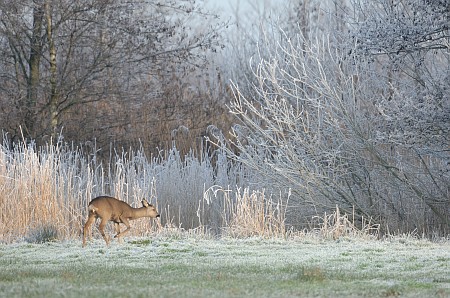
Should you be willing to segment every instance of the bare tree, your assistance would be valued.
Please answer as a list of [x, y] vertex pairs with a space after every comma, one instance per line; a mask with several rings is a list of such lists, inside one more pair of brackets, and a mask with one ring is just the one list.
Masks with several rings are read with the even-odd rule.
[[[0, 29], [1, 48], [0, 73], [4, 79], [0, 88], [2, 101], [10, 104], [3, 114], [10, 115], [9, 119], [19, 119], [10, 124], [13, 131], [21, 124], [28, 137], [37, 138], [46, 135], [54, 135], [64, 124], [65, 115], [77, 106], [107, 98], [130, 98], [145, 97], [146, 88], [152, 75], [163, 72], [170, 74], [171, 68], [167, 65], [182, 65], [194, 68], [201, 66], [206, 62], [206, 52], [218, 48], [218, 32], [221, 25], [210, 22], [215, 16], [201, 10], [195, 2], [190, 0], [156, 1], [151, 0], [139, 1], [105, 0], [86, 1], [46, 0], [18, 1], [0, 1], [2, 19]], [[203, 27], [199, 26], [201, 19], [208, 25]]]
[[[235, 99], [229, 108], [239, 120], [233, 131], [234, 135], [227, 150], [231, 157], [264, 175], [265, 184], [291, 188], [297, 200], [291, 197], [291, 203], [303, 210], [312, 205], [314, 211], [332, 209], [337, 204], [348, 212], [354, 211], [360, 215], [377, 219], [384, 227], [397, 230], [448, 233], [450, 203], [448, 193], [449, 178], [448, 123], [448, 62], [442, 63], [449, 56], [445, 47], [430, 46], [423, 67], [417, 67], [412, 74], [410, 66], [421, 62], [417, 49], [408, 50], [409, 60], [393, 62], [379, 53], [365, 50], [363, 37], [356, 38], [355, 27], [360, 34], [370, 31], [376, 34], [377, 30], [361, 29], [371, 21], [357, 23], [346, 14], [348, 26], [343, 32], [330, 31], [313, 37], [284, 31], [279, 39], [267, 39], [259, 45], [258, 52], [265, 55], [253, 57], [253, 75], [255, 79], [250, 86], [238, 80], [234, 85]], [[402, 71], [393, 72], [392, 65], [401, 66]], [[436, 43], [445, 44], [444, 39], [438, 38]], [[372, 48], [373, 39], [366, 37]], [[229, 148], [239, 148], [237, 153]], [[380, 10], [374, 15], [382, 15]], [[371, 12], [364, 10], [360, 14]]]
[[450, 3], [446, 1], [412, 0], [404, 1], [378, 1], [355, 1], [356, 18], [349, 18], [351, 38], [356, 46], [356, 54], [359, 59], [364, 59], [371, 63], [368, 69], [373, 79], [373, 92], [378, 92], [379, 96], [373, 98], [372, 103], [380, 113], [369, 117], [378, 131], [374, 141], [378, 144], [377, 159], [387, 172], [393, 176], [402, 187], [401, 194], [409, 194], [421, 199], [440, 220], [436, 222], [430, 221], [428, 225], [449, 226], [448, 214], [450, 209], [449, 184], [450, 138]]
[[350, 211], [354, 206], [360, 214], [369, 215], [368, 202], [347, 186], [345, 182], [351, 175], [348, 171], [359, 157], [363, 144], [360, 139], [368, 133], [360, 125], [356, 112], [359, 108], [355, 95], [356, 91], [353, 78], [357, 74], [341, 67], [343, 57], [335, 52], [327, 40], [309, 41], [299, 34], [296, 38], [285, 38], [285, 43], [271, 44], [269, 40], [264, 46], [274, 49], [273, 55], [268, 59], [262, 59], [256, 65], [254, 71], [257, 83], [254, 87], [258, 96], [249, 98], [241, 92], [238, 84], [235, 85], [236, 96], [230, 107], [232, 113], [236, 114], [242, 123], [234, 126], [232, 144], [239, 149], [238, 153], [229, 152], [233, 158], [259, 171], [283, 187], [290, 187], [298, 197], [298, 204], [310, 204], [322, 210], [332, 208], [337, 204]]

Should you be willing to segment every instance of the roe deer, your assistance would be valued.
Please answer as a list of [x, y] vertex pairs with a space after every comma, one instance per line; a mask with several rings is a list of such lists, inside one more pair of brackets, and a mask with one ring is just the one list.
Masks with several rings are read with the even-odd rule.
[[[146, 199], [142, 200], [143, 207], [138, 208], [134, 208], [124, 202], [112, 197], [106, 196], [100, 196], [93, 199], [89, 204], [88, 208], [89, 214], [83, 230], [83, 241], [82, 246], [85, 247], [86, 243], [86, 236], [90, 231], [90, 227], [98, 217], [102, 220], [99, 225], [99, 230], [105, 241], [107, 246], [109, 245], [109, 237], [105, 235], [104, 229], [108, 221], [113, 221], [116, 233], [115, 237], [120, 241], [122, 236], [126, 233], [130, 231], [131, 228], [128, 220], [132, 220], [144, 217], [148, 217], [155, 218], [160, 217], [155, 207], [147, 202]], [[119, 224], [122, 223], [126, 225], [127, 229], [122, 232], [120, 232]]]

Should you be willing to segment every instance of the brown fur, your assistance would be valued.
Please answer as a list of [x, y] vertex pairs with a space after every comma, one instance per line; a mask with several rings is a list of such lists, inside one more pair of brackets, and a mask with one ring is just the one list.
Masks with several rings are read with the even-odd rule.
[[[113, 221], [116, 233], [115, 237], [120, 241], [122, 236], [126, 233], [130, 231], [131, 227], [128, 221], [144, 217], [156, 218], [160, 216], [154, 206], [150, 204], [144, 199], [142, 201], [143, 207], [138, 208], [134, 208], [124, 202], [112, 197], [106, 196], [100, 196], [93, 199], [89, 204], [88, 208], [89, 214], [83, 230], [83, 242], [82, 246], [85, 247], [86, 243], [86, 237], [90, 231], [90, 227], [98, 217], [102, 220], [99, 225], [99, 230], [106, 243], [107, 247], [109, 245], [110, 239], [105, 233], [104, 229], [108, 221]], [[127, 229], [122, 232], [120, 232], [119, 224], [122, 223], [126, 225]]]

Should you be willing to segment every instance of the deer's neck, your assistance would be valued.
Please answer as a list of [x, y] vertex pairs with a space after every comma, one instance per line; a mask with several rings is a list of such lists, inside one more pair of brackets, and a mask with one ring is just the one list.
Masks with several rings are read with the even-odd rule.
[[141, 218], [146, 216], [146, 209], [145, 207], [135, 208], [131, 207], [129, 217], [133, 219]]

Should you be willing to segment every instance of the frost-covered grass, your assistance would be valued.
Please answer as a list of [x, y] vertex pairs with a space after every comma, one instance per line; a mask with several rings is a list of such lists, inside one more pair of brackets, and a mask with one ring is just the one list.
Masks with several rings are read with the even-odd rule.
[[54, 242], [39, 244], [20, 243], [0, 245], [0, 292], [5, 297], [231, 297], [329, 297], [333, 296], [374, 297], [400, 296], [405, 297], [450, 297], [450, 242], [436, 243], [406, 238], [381, 241], [342, 238], [336, 241], [304, 238], [296, 240], [262, 240], [258, 238], [234, 239], [200, 239], [196, 237], [157, 237], [153, 238], [133, 238], [122, 244], [115, 243], [107, 249], [102, 240], [95, 240], [82, 250], [80, 241]]

